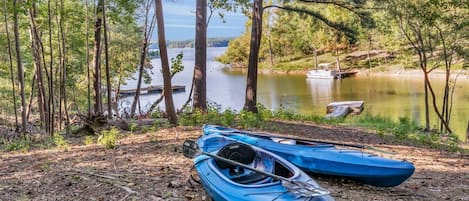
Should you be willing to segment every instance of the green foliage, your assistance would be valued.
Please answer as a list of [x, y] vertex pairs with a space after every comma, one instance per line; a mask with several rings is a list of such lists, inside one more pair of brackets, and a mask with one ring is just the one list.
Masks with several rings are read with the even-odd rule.
[[160, 55], [159, 51], [152, 51], [148, 52], [148, 57], [152, 58], [156, 58], [160, 57]]
[[105, 146], [106, 149], [114, 149], [116, 146], [117, 141], [120, 136], [120, 133], [118, 129], [114, 127], [113, 127], [109, 130], [103, 130], [98, 138], [98, 143], [104, 146]]
[[131, 119], [128, 124], [128, 128], [130, 131], [131, 132], [137, 131], [136, 130], [138, 125], [134, 119]]
[[86, 145], [90, 145], [95, 143], [95, 138], [92, 136], [86, 136], [84, 139], [84, 144]]
[[246, 128], [260, 127], [262, 125], [263, 121], [261, 117], [261, 115], [247, 111], [243, 110], [239, 113], [238, 118], [238, 123], [241, 127]]
[[184, 70], [184, 65], [182, 64], [183, 56], [184, 58], [183, 52], [179, 52], [175, 58], [171, 58], [171, 74], [172, 76]]
[[348, 122], [353, 125], [357, 125], [375, 129], [380, 132], [384, 132], [392, 134], [399, 138], [403, 139], [408, 135], [418, 132], [420, 128], [416, 122], [404, 117], [399, 118], [398, 122], [393, 121], [392, 119], [378, 116], [373, 116], [367, 113], [352, 117]]
[[32, 144], [32, 141], [30, 137], [28, 136], [24, 137], [22, 137], [11, 141], [3, 140], [1, 148], [6, 151], [20, 151], [24, 152], [29, 150]]
[[57, 132], [53, 134], [52, 138], [54, 143], [57, 148], [65, 148], [65, 149], [69, 147], [70, 146], [68, 142], [65, 140], [64, 136], [59, 133], [58, 134]]

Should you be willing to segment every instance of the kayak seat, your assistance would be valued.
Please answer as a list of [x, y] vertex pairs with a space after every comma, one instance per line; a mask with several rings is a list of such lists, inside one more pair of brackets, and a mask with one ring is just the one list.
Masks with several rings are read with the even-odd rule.
[[268, 176], [254, 172], [253, 173], [241, 176], [242, 177], [238, 177], [232, 178], [232, 181], [242, 184], [249, 184], [257, 182], [264, 180]]
[[[241, 143], [236, 142], [227, 145], [220, 149], [217, 155], [224, 158], [228, 159], [247, 165], [253, 163], [254, 160], [256, 156], [256, 152], [251, 146]], [[225, 162], [221, 160], [216, 159], [215, 162], [217, 166], [221, 169], [235, 169], [237, 166], [233, 164]]]

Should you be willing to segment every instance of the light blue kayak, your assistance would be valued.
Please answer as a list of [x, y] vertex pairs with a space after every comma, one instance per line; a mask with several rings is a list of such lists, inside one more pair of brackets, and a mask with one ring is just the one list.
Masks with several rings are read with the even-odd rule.
[[335, 200], [329, 195], [329, 191], [323, 189], [312, 179], [308, 175], [292, 164], [278, 156], [268, 151], [242, 143], [234, 139], [216, 134], [211, 135], [203, 135], [197, 141], [198, 146], [205, 152], [211, 153], [221, 157], [236, 161], [261, 171], [271, 173], [278, 176], [286, 178], [291, 182], [276, 179], [245, 168], [221, 161], [213, 157], [201, 154], [194, 159], [195, 164], [195, 168], [198, 172], [201, 183], [209, 196], [216, 201], [286, 201], [288, 200], [331, 201]]
[[297, 140], [287, 137], [284, 139], [276, 137], [268, 137], [274, 135], [264, 134], [257, 134], [221, 126], [211, 125], [203, 125], [203, 131], [204, 135], [223, 135], [264, 149], [272, 152], [280, 156], [304, 170], [315, 173], [330, 175], [347, 177], [371, 185], [381, 187], [390, 187], [399, 185], [412, 175], [415, 169], [414, 165], [410, 162], [390, 159], [356, 150], [348, 149], [339, 149], [335, 146], [331, 144], [313, 142], [305, 140]]

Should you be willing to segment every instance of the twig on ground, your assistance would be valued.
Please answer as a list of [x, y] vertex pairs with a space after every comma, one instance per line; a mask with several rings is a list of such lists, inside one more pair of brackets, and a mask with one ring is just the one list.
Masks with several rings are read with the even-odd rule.
[[133, 190], [126, 186], [116, 185], [118, 187], [126, 191], [129, 195], [134, 195], [132, 194], [139, 195], [139, 193]]
[[128, 180], [121, 178], [119, 178], [107, 175], [99, 174], [87, 171], [79, 170], [75, 169], [71, 169], [71, 171], [74, 171], [79, 173], [86, 174], [93, 176], [99, 177], [107, 179], [114, 180], [129, 182]]

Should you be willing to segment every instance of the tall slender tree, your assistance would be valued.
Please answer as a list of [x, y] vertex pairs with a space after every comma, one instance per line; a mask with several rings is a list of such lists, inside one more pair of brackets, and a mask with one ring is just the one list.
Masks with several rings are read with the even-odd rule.
[[104, 2], [104, 0], [98, 0], [98, 3], [96, 7], [95, 23], [94, 30], [94, 45], [93, 64], [94, 72], [93, 76], [94, 78], [93, 82], [94, 92], [94, 111], [95, 115], [101, 115], [103, 112], [102, 105], [101, 82], [101, 67], [100, 63], [101, 41], [102, 17], [102, 13]]
[[87, 70], [87, 101], [88, 105], [87, 112], [88, 110], [88, 115], [91, 114], [91, 83], [90, 72], [89, 53], [89, 11], [89, 7], [88, 0], [85, 0], [85, 25], [86, 32], [85, 37], [86, 37], [85, 41], [86, 55], [85, 55]]
[[50, 59], [49, 68], [49, 107], [50, 111], [49, 116], [49, 120], [50, 126], [49, 124], [50, 130], [50, 134], [54, 134], [55, 124], [55, 113], [54, 86], [54, 81], [53, 70], [54, 62], [53, 64], [54, 56], [53, 52], [52, 35], [52, 17], [51, 4], [51, 0], [48, 0], [47, 5], [48, 20], [49, 48]]
[[108, 29], [106, 21], [106, 10], [105, 3], [103, 3], [103, 9], [102, 13], [103, 17], [104, 39], [105, 60], [106, 83], [107, 93], [107, 102], [108, 116], [107, 114], [108, 119], [111, 119], [112, 117], [112, 111], [111, 102], [112, 104], [111, 91], [112, 89], [110, 77], [109, 57], [108, 37]]
[[149, 22], [151, 5], [152, 5], [152, 0], [147, 0], [142, 3], [144, 3], [143, 7], [145, 11], [144, 30], [144, 38], [143, 38], [141, 46], [140, 59], [138, 71], [137, 87], [133, 102], [131, 106], [130, 115], [130, 116], [134, 118], [137, 105], [139, 103], [139, 99], [141, 91], [141, 87], [143, 79], [144, 70], [147, 52], [149, 41], [151, 39], [151, 35], [154, 25], [154, 17], [150, 20], [150, 24]]
[[11, 81], [12, 87], [12, 92], [13, 104], [14, 108], [13, 108], [15, 116], [15, 129], [19, 128], [18, 127], [18, 117], [17, 110], [16, 93], [15, 80], [13, 67], [13, 63], [11, 43], [9, 29], [7, 11], [7, 0], [4, 0], [4, 19], [5, 29], [7, 41], [7, 46], [9, 58], [10, 74]]
[[59, 25], [60, 41], [62, 45], [60, 57], [60, 65], [58, 65], [62, 68], [61, 81], [60, 88], [63, 100], [63, 104], [65, 117], [65, 122], [66, 134], [70, 133], [70, 119], [68, 111], [68, 101], [66, 88], [68, 75], [67, 74], [67, 68], [66, 64], [67, 64], [66, 58], [67, 48], [66, 43], [66, 39], [64, 27], [65, 12], [64, 7], [64, 1], [60, 0], [60, 19], [58, 25]]
[[165, 96], [165, 102], [166, 112], [168, 116], [170, 123], [174, 125], [177, 124], [177, 118], [176, 114], [172, 95], [171, 76], [168, 58], [165, 36], [164, 27], [164, 21], [162, 4], [161, 0], [155, 0], [155, 12], [157, 24], [158, 34], [158, 41], [160, 52], [162, 70], [163, 76]]
[[20, 37], [19, 33], [18, 14], [18, 9], [21, 7], [17, 5], [17, 0], [13, 0], [13, 4], [14, 12], [13, 16], [14, 20], [14, 25], [15, 47], [16, 57], [18, 78], [20, 87], [21, 107], [22, 117], [22, 124], [21, 133], [25, 136], [27, 125], [26, 111], [25, 92], [24, 73], [22, 61], [21, 56]]
[[193, 107], [198, 109], [205, 110], [207, 106], [206, 103], [206, 59], [207, 37], [206, 33], [207, 25], [207, 0], [197, 0], [196, 7], [196, 25], [195, 48], [195, 55], [194, 78], [194, 92]]

